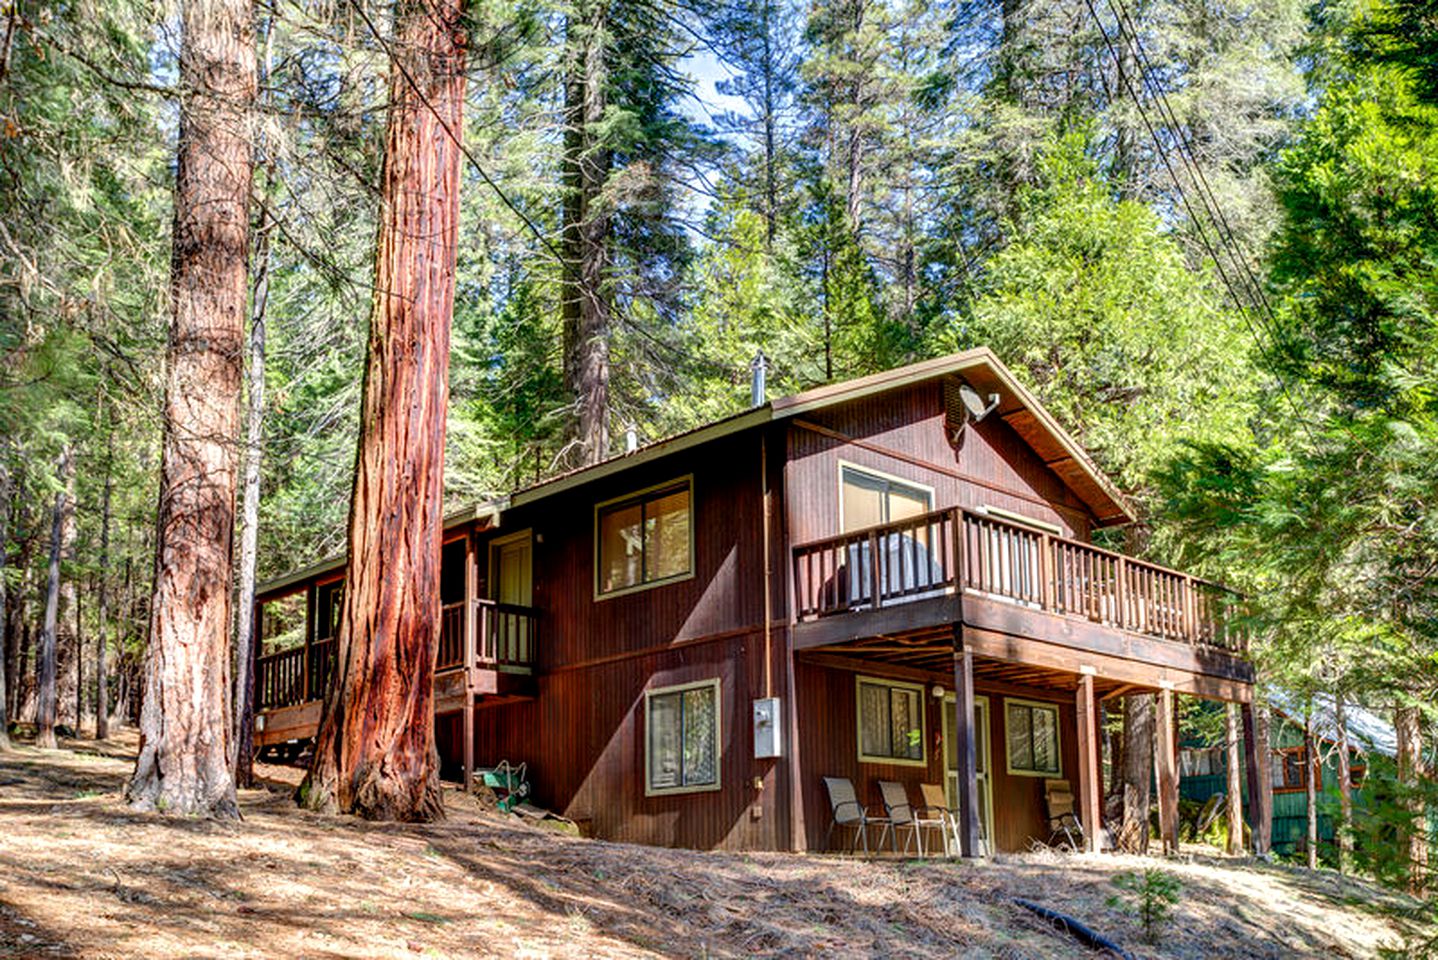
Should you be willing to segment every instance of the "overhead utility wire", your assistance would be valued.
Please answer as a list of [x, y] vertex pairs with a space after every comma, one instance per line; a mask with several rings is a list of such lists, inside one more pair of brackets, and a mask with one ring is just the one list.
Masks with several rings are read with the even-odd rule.
[[[1114, 60], [1117, 73], [1124, 89], [1137, 108], [1141, 119], [1156, 147], [1160, 160], [1173, 182], [1185, 210], [1197, 229], [1200, 241], [1213, 262], [1223, 284], [1233, 298], [1239, 313], [1262, 354], [1268, 359], [1269, 350], [1255, 325], [1252, 308], [1244, 303], [1247, 298], [1240, 295], [1217, 253], [1202, 220], [1198, 216], [1169, 157], [1167, 150], [1130, 79], [1122, 69], [1122, 62], [1092, 0], [1084, 1], [1105, 44]], [[1312, 431], [1302, 411], [1284, 379], [1280, 375], [1279, 384], [1299, 423], [1312, 440]], [[1118, 25], [1120, 36], [1125, 32], [1121, 21]], [[1181, 157], [1181, 161], [1188, 170], [1187, 157]], [[1107, 90], [1108, 84], [1100, 71], [1101, 80]], [[1272, 333], [1264, 326], [1264, 331], [1272, 338]], [[1230, 250], [1230, 257], [1239, 260]], [[1140, 63], [1140, 73], [1144, 72]]]
[[351, 6], [359, 15], [372, 35], [384, 51], [394, 68], [398, 70], [413, 92], [433, 115], [450, 140], [457, 146], [483, 180], [494, 192], [508, 209], [516, 215], [533, 235], [559, 263], [563, 263], [563, 257], [530, 219], [508, 196], [500, 186], [487, 172], [470, 150], [455, 133], [430, 101], [379, 31], [365, 10], [361, 0], [352, 0]]

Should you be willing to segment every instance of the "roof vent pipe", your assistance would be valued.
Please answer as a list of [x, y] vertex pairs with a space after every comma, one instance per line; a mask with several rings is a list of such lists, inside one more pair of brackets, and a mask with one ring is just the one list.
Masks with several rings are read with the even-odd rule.
[[638, 448], [638, 442], [637, 429], [633, 424], [626, 428], [625, 441], [625, 449], [626, 453], [634, 453]]
[[751, 407], [757, 407], [762, 405], [766, 402], [767, 384], [767, 370], [769, 361], [761, 349], [756, 354], [751, 362]]

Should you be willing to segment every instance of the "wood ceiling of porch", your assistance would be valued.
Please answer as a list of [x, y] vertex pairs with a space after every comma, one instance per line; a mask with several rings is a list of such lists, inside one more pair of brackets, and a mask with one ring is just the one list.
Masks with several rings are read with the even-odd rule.
[[[852, 667], [861, 668], [866, 663], [887, 665], [942, 676], [952, 684], [954, 657], [952, 628], [947, 627], [911, 631], [900, 635], [874, 637], [805, 651], [802, 656], [840, 666], [847, 660]], [[1073, 693], [1078, 686], [1081, 674], [1035, 665], [977, 656], [973, 658], [973, 675], [976, 682], [1022, 686]], [[1149, 689], [1101, 677], [1095, 677], [1094, 692], [1099, 699]]]

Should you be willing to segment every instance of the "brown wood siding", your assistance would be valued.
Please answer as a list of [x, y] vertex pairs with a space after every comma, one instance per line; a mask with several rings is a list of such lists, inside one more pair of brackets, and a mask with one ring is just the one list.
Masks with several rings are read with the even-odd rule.
[[[789, 489], [802, 492], [788, 504], [792, 541], [799, 543], [839, 534], [839, 460], [887, 473], [935, 489], [935, 509], [956, 506], [974, 508], [986, 504], [1058, 524], [1067, 536], [1088, 540], [1093, 516], [1008, 424], [995, 415], [965, 429], [957, 449], [948, 437], [942, 384], [921, 384], [891, 394], [868, 398], [800, 418], [789, 430]], [[813, 423], [819, 430], [806, 428], [805, 423]]]
[[[535, 536], [533, 605], [540, 611], [538, 669], [542, 671], [642, 650], [680, 640], [751, 629], [763, 625], [763, 567], [761, 563], [761, 504], [759, 432], [753, 431], [668, 457], [638, 469], [503, 514], [503, 531], [532, 529]], [[595, 507], [599, 503], [689, 475], [693, 476], [694, 577], [607, 598], [595, 599]]]
[[[753, 759], [751, 699], [763, 695], [763, 632], [538, 677], [538, 699], [476, 711], [476, 763], [484, 767], [505, 760], [528, 763], [533, 802], [576, 820], [588, 834], [608, 840], [697, 848], [774, 849], [787, 845], [786, 766], [782, 759]], [[645, 796], [644, 690], [720, 678], [720, 790], [650, 797]], [[459, 715], [440, 718], [437, 733], [442, 757], [452, 766], [457, 764], [461, 729]], [[774, 646], [773, 675], [778, 689], [784, 684], [782, 635]]]
[[[848, 777], [872, 814], [883, 815], [877, 782], [891, 779], [905, 784], [912, 802], [920, 801], [920, 783], [943, 784], [945, 775], [941, 740], [943, 700], [925, 693], [926, 767], [862, 762], [858, 758], [856, 677], [861, 675], [915, 682], [914, 670], [895, 671], [877, 663], [854, 672], [800, 661], [795, 672], [799, 712], [799, 746], [804, 769], [801, 783], [808, 849], [822, 851], [831, 818], [829, 804], [821, 779], [826, 776]], [[975, 695], [987, 698], [990, 706], [990, 762], [995, 845], [1001, 852], [1026, 850], [1030, 839], [1049, 840], [1043, 798], [1043, 778], [1007, 774], [1005, 743], [1004, 702], [1009, 697], [1055, 703], [1059, 709], [1062, 777], [1076, 785], [1077, 763], [1075, 707], [1071, 698], [1056, 698], [1052, 691], [1009, 684], [997, 685], [975, 681]], [[937, 683], [952, 691], [952, 677], [929, 673], [926, 688]], [[851, 832], [845, 832], [842, 842], [847, 843]], [[869, 840], [877, 842], [877, 828]]]

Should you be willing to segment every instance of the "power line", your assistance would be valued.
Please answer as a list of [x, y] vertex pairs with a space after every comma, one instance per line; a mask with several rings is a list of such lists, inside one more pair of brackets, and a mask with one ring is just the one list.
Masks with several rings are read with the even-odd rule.
[[[1114, 61], [1118, 80], [1134, 104], [1155, 146], [1161, 162], [1172, 180], [1184, 208], [1197, 231], [1200, 241], [1234, 302], [1259, 351], [1270, 363], [1274, 363], [1255, 323], [1252, 307], [1253, 302], [1261, 302], [1271, 317], [1272, 311], [1256, 285], [1251, 289], [1244, 285], [1247, 297], [1241, 295], [1225, 269], [1203, 221], [1198, 216], [1170, 159], [1164, 143], [1154, 126], [1132, 81], [1122, 67], [1122, 60], [1098, 13], [1093, 0], [1084, 1], [1101, 36]], [[1241, 257], [1237, 256], [1219, 228], [1213, 211], [1216, 201], [1199, 188], [1200, 197], [1222, 245], [1232, 260], [1246, 270]], [[1280, 388], [1291, 406], [1300, 425], [1311, 440], [1315, 439], [1310, 426], [1281, 373], [1278, 377]], [[1196, 187], [1200, 182], [1200, 175], [1196, 175], [1188, 157], [1181, 150], [1179, 159]], [[1181, 143], [1187, 143], [1175, 115], [1170, 109], [1166, 118]], [[1148, 78], [1147, 58], [1142, 56], [1138, 65], [1141, 78]], [[1111, 101], [1115, 98], [1100, 70], [1101, 80]], [[1147, 84], [1168, 102], [1156, 82], [1149, 80]], [[1121, 42], [1125, 32], [1123, 18], [1119, 18], [1118, 29]], [[1276, 341], [1274, 333], [1265, 326], [1263, 331]], [[1111, 7], [1122, 0], [1108, 0]]]
[[383, 50], [393, 66], [401, 75], [413, 92], [432, 114], [447, 136], [465, 156], [484, 182], [490, 187], [508, 209], [517, 216], [540, 244], [560, 263], [564, 262], [562, 256], [532, 221], [508, 196], [496, 181], [491, 177], [434, 106], [376, 27], [359, 0], [352, 0], [351, 7], [357, 12], [371, 34]]

